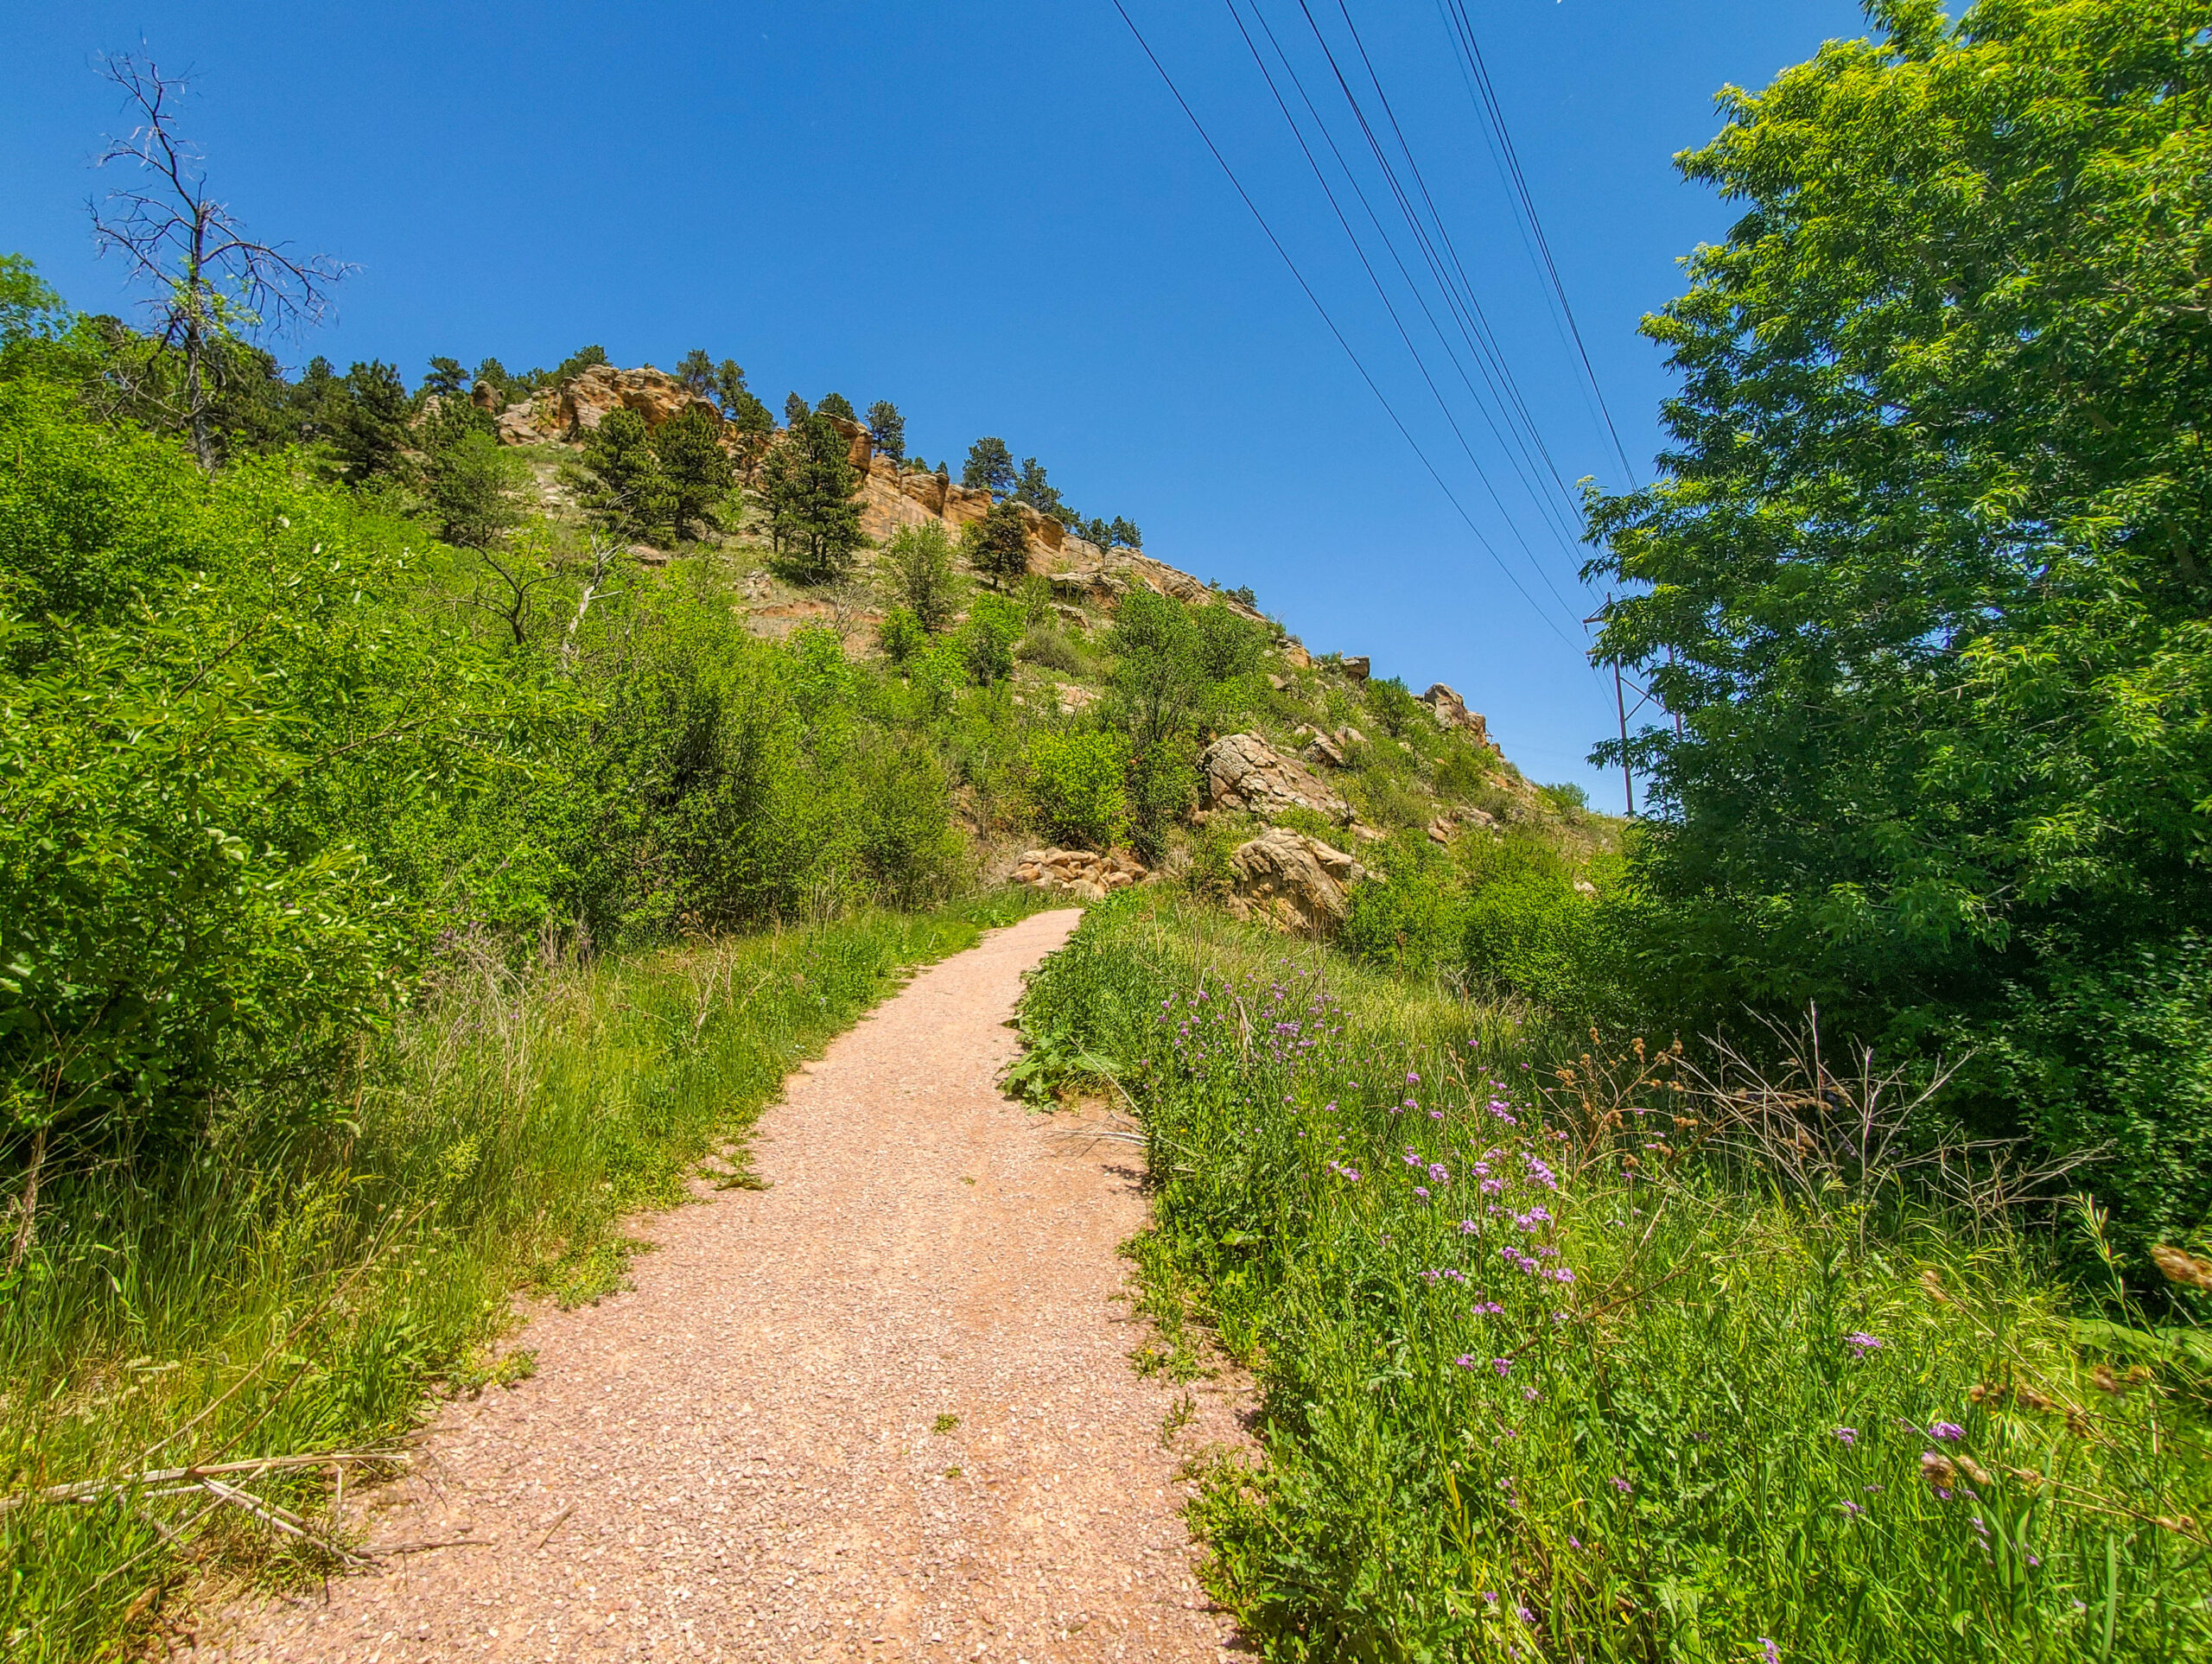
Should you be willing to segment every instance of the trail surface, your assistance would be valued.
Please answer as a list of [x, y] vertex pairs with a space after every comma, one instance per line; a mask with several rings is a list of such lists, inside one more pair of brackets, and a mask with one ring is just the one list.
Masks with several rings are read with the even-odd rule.
[[1019, 1044], [1007, 1026], [1024, 972], [1067, 937], [1077, 913], [1039, 914], [928, 970], [830, 1047], [760, 1122], [753, 1165], [772, 1189], [722, 1191], [652, 1222], [632, 1290], [582, 1311], [540, 1314], [519, 1339], [538, 1355], [533, 1378], [442, 1412], [423, 1440], [417, 1471], [365, 1504], [368, 1545], [462, 1544], [385, 1555], [380, 1573], [345, 1578], [252, 1612], [217, 1645], [229, 1660], [707, 1659], [1214, 1660], [1233, 1647], [1231, 1627], [1194, 1583], [1175, 1470], [1198, 1444], [1238, 1436], [1227, 1397], [1201, 1382], [1193, 1419], [1169, 1439], [1180, 1389], [1135, 1376], [1126, 1358], [1143, 1334], [1122, 1300], [1125, 1267], [1115, 1250], [1144, 1218], [1133, 1146], [1086, 1140], [1001, 1097], [994, 1083]]

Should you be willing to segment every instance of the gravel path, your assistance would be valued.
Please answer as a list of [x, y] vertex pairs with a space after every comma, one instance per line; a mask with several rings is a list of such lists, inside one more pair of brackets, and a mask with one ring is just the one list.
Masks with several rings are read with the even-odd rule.
[[1073, 1137], [1067, 1116], [1039, 1117], [1000, 1096], [993, 1083], [1019, 1044], [1007, 1026], [1026, 970], [1066, 939], [1077, 913], [1039, 914], [925, 972], [798, 1075], [759, 1125], [753, 1165], [772, 1189], [723, 1191], [650, 1222], [633, 1289], [588, 1309], [539, 1314], [519, 1340], [538, 1354], [533, 1379], [443, 1411], [424, 1439], [419, 1470], [365, 1502], [369, 1546], [457, 1544], [386, 1557], [384, 1570], [250, 1612], [213, 1650], [226, 1660], [704, 1659], [1214, 1660], [1236, 1650], [1231, 1625], [1196, 1586], [1176, 1470], [1193, 1449], [1240, 1436], [1228, 1390], [1201, 1381], [1189, 1424], [1173, 1433], [1181, 1389], [1135, 1375], [1126, 1359], [1143, 1335], [1122, 1300], [1125, 1267], [1115, 1250], [1143, 1221], [1134, 1146]]

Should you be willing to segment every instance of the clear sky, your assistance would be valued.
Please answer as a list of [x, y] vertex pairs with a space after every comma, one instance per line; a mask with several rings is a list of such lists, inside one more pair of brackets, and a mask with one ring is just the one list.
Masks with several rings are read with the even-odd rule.
[[[1454, 685], [1531, 776], [1585, 782], [1603, 807], [1620, 797], [1583, 759], [1614, 724], [1612, 686], [1584, 660], [1578, 549], [1550, 526], [1340, 184], [1468, 447], [1464, 450], [1357, 262], [1224, 3], [1123, 2], [1495, 558], [1430, 476], [1222, 175], [1109, 0], [950, 5], [474, 0], [469, 4], [49, 0], [0, 12], [0, 248], [23, 252], [79, 308], [122, 309], [121, 270], [93, 260], [85, 200], [105, 183], [86, 164], [119, 116], [93, 55], [147, 46], [163, 66], [198, 72], [192, 120], [219, 193], [256, 229], [359, 264], [329, 325], [279, 354], [395, 361], [412, 383], [433, 353], [529, 368], [598, 341], [617, 363], [671, 365], [690, 346], [739, 359], [772, 408], [789, 390], [899, 403], [913, 451], [953, 463], [984, 433], [1040, 460], [1074, 507], [1142, 525], [1147, 551], [1207, 579], [1246, 585], [1314, 650], [1370, 653], [1377, 674]], [[1712, 95], [1726, 82], [1752, 86], [1865, 22], [1848, 0], [1463, 0], [1592, 361], [1632, 465], [1648, 473], [1667, 377], [1636, 320], [1680, 290], [1676, 258], [1730, 224], [1729, 207], [1676, 178], [1669, 157], [1716, 130]], [[1344, 0], [1451, 244], [1559, 477], [1618, 486], [1622, 471], [1544, 298], [1446, 29], [1446, 0]], [[1418, 273], [1420, 255], [1373, 169], [1297, 0], [1262, 0], [1262, 11]], [[1307, 1], [1376, 125], [1385, 123], [1336, 0]]]

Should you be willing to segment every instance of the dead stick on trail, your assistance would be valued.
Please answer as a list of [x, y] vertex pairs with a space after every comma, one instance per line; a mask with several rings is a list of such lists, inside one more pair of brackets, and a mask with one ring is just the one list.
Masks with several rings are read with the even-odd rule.
[[574, 1511], [575, 1504], [572, 1502], [563, 1507], [544, 1530], [537, 1541], [533, 1552], [542, 1551], [553, 1534]]

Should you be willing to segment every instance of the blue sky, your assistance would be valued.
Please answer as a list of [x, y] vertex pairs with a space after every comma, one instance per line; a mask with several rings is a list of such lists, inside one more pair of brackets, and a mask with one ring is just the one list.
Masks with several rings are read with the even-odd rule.
[[[0, 29], [0, 246], [25, 253], [79, 307], [121, 309], [120, 270], [93, 260], [84, 202], [104, 181], [86, 163], [118, 116], [92, 55], [140, 46], [199, 78], [191, 120], [219, 191], [257, 229], [359, 264], [330, 324], [282, 355], [393, 360], [413, 381], [431, 353], [547, 365], [594, 340], [619, 363], [671, 365], [690, 346], [738, 359], [772, 407], [791, 390], [899, 402], [913, 450], [954, 461], [983, 433], [1039, 459], [1079, 511], [1136, 520], [1153, 554], [1224, 585], [1246, 584], [1315, 650], [1370, 653], [1377, 673], [1456, 686], [1530, 775], [1586, 782], [1603, 806], [1620, 793], [1583, 759], [1613, 725], [1612, 686], [1581, 657], [1580, 557], [1546, 524], [1408, 301], [1399, 304], [1507, 513], [1494, 505], [1359, 267], [1224, 5], [1123, 0], [1344, 333], [1499, 558], [1487, 556], [1264, 239], [1107, 0], [952, 6], [479, 1], [467, 6], [72, 2], [7, 8]], [[1712, 94], [1726, 82], [1752, 86], [1865, 22], [1847, 0], [1465, 0], [1588, 353], [1634, 466], [1648, 472], [1666, 374], [1636, 320], [1680, 290], [1679, 256], [1726, 231], [1729, 207], [1675, 177], [1669, 157], [1715, 130]], [[1618, 486], [1621, 470], [1540, 289], [1434, 0], [1347, 0], [1351, 17], [1558, 473]], [[1295, 0], [1262, 5], [1340, 143], [1358, 143]], [[1357, 85], [1351, 43], [1333, 0], [1311, 2]]]

